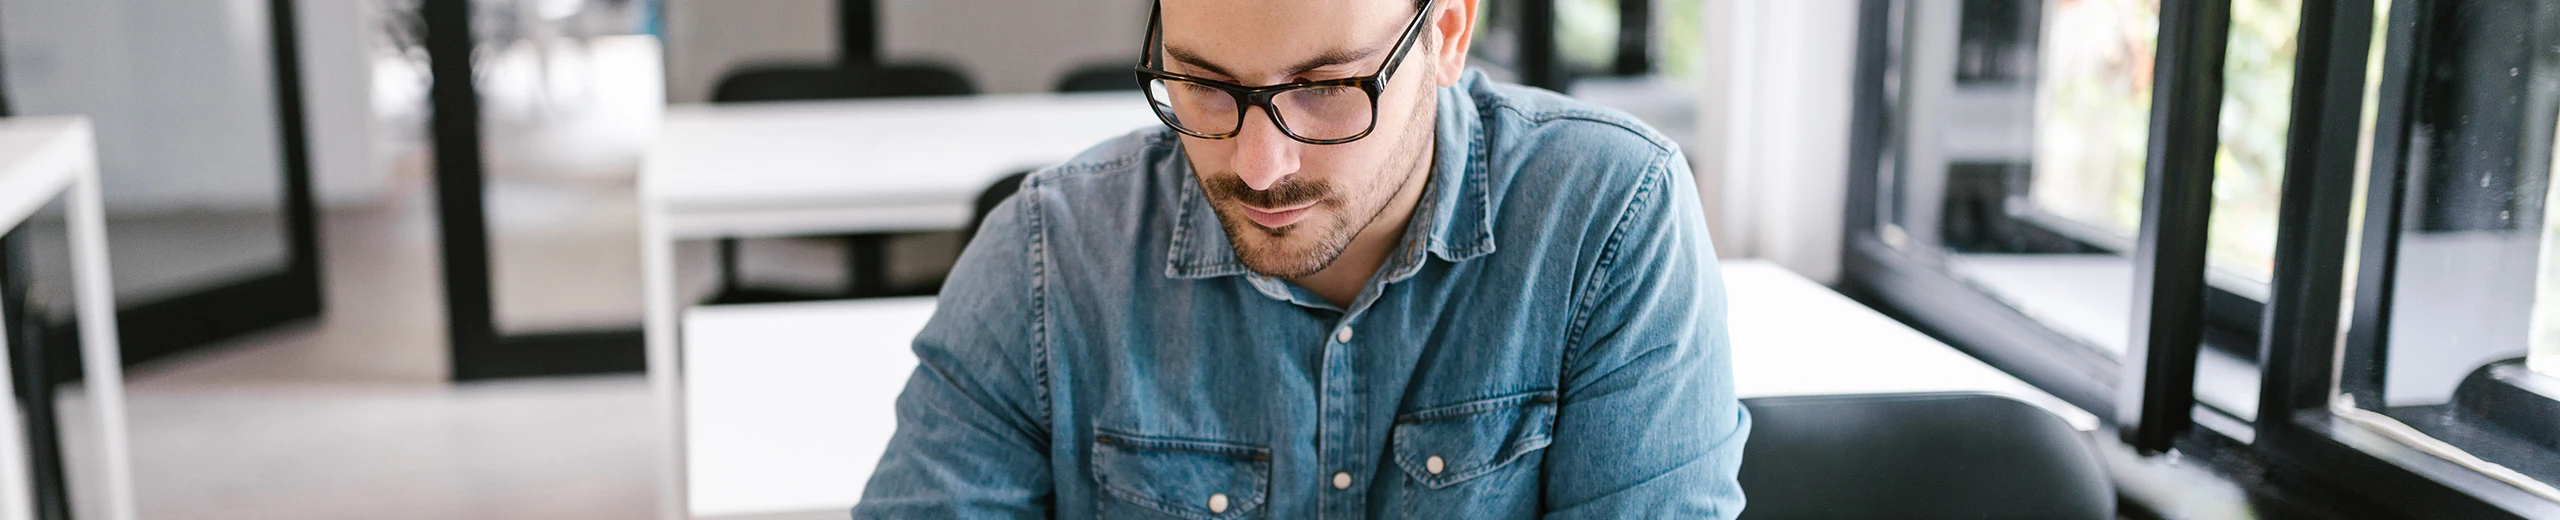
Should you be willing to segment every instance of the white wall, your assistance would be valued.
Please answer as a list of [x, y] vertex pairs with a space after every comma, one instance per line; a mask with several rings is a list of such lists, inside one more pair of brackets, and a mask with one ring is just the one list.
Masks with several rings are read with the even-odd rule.
[[100, 153], [103, 193], [109, 212], [148, 213], [276, 207], [282, 185], [265, 0], [13, 0], [0, 3], [0, 44], [12, 106], [17, 114], [85, 114], [94, 119]]
[[[272, 55], [266, 0], [10, 0], [0, 3], [0, 49], [14, 108], [21, 114], [82, 113], [97, 119], [109, 210], [121, 214], [193, 211], [273, 211], [279, 207], [281, 160], [275, 114]], [[318, 196], [324, 203], [370, 202], [385, 190], [387, 173], [373, 153], [370, 56], [371, 0], [296, 1], [296, 14], [309, 154]]]
[[763, 62], [827, 62], [836, 59], [835, 0], [666, 0], [663, 5], [666, 66], [666, 92], [670, 103], [705, 102], [719, 76], [734, 67]]
[[377, 156], [378, 125], [373, 110], [374, 69], [371, 59], [377, 41], [369, 34], [376, 21], [376, 0], [295, 1], [309, 155], [316, 197], [324, 207], [377, 202], [388, 189], [390, 175], [386, 160]]
[[1851, 99], [1858, 11], [1856, 0], [1701, 0], [1707, 2], [1706, 83], [1701, 90], [1700, 152], [1693, 159], [1721, 256], [1765, 258], [1825, 284], [1839, 280]]
[[[1148, 0], [880, 0], [883, 53], [889, 61], [928, 60], [957, 65], [973, 77], [983, 92], [1034, 92], [1047, 90], [1070, 69], [1094, 61], [1134, 62], [1145, 28]], [[828, 62], [836, 58], [836, 0], [667, 0], [666, 9], [668, 100], [677, 103], [705, 101], [720, 75], [736, 66], [763, 62]]]
[[1035, 92], [1050, 90], [1059, 78], [1074, 68], [1102, 61], [1132, 66], [1141, 51], [1150, 3], [1146, 0], [881, 0], [885, 37], [883, 52], [891, 58], [940, 58], [959, 63], [975, 77], [982, 89], [994, 92]]

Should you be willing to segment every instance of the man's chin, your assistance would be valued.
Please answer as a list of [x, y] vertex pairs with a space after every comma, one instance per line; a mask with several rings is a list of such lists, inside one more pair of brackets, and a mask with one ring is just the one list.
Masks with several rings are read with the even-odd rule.
[[[1326, 255], [1319, 255], [1314, 244], [1297, 243], [1296, 237], [1282, 237], [1265, 234], [1254, 240], [1237, 241], [1234, 253], [1248, 269], [1263, 275], [1284, 278], [1295, 278], [1311, 275], [1320, 271], [1331, 263], [1332, 258]], [[1263, 231], [1257, 227], [1253, 232], [1258, 234]]]
[[1313, 215], [1277, 229], [1265, 227], [1241, 215], [1221, 211], [1219, 216], [1235, 255], [1248, 269], [1263, 275], [1284, 278], [1297, 278], [1314, 274], [1330, 266], [1342, 253], [1348, 244], [1348, 237], [1332, 236], [1342, 233], [1327, 226], [1337, 223], [1324, 214]]

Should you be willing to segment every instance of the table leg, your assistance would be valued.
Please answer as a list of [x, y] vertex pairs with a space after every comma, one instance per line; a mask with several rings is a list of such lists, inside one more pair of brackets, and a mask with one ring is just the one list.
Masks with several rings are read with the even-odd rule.
[[0, 237], [0, 259], [0, 297], [18, 306], [0, 313], [0, 320], [20, 325], [18, 340], [7, 349], [11, 371], [16, 379], [13, 386], [25, 419], [24, 430], [29, 467], [38, 519], [65, 520], [70, 518], [68, 486], [59, 437], [59, 412], [55, 401], [57, 385], [45, 352], [46, 319], [32, 316], [25, 306], [28, 292], [27, 279], [22, 256], [15, 256], [17, 244], [13, 235]]
[[685, 423], [681, 389], [680, 344], [680, 316], [685, 303], [678, 300], [674, 271], [674, 238], [666, 227], [662, 206], [649, 203], [645, 192], [641, 218], [643, 279], [646, 310], [644, 329], [646, 340], [647, 378], [658, 409], [662, 432], [657, 450], [660, 469], [659, 489], [660, 519], [681, 519], [690, 517], [687, 475]]
[[83, 357], [84, 384], [96, 422], [107, 508], [105, 517], [111, 520], [133, 520], [135, 516], [123, 381], [112, 288], [108, 272], [105, 229], [97, 170], [93, 168], [79, 172], [66, 203], [70, 228], [71, 254], [75, 280], [74, 288]]
[[720, 285], [715, 294], [715, 299], [726, 299], [727, 295], [742, 288], [739, 263], [740, 249], [739, 239], [732, 237], [724, 237], [717, 240]]
[[[0, 520], [30, 520], [35, 519], [31, 480], [30, 458], [23, 443], [13, 442], [15, 435], [27, 432], [20, 423], [20, 415], [16, 413], [0, 413]], [[14, 327], [28, 323], [15, 318], [13, 306], [21, 302], [9, 295], [0, 295], [0, 318], [0, 336], [0, 348], [13, 350], [19, 346], [11, 339], [20, 332]], [[14, 386], [12, 375], [19, 366], [14, 355], [7, 359], [11, 365], [10, 370], [0, 370], [0, 386]], [[14, 264], [13, 258], [0, 258], [0, 264]]]
[[892, 236], [887, 234], [859, 234], [846, 236], [848, 279], [848, 296], [858, 298], [886, 296], [890, 293], [887, 264], [887, 242]]

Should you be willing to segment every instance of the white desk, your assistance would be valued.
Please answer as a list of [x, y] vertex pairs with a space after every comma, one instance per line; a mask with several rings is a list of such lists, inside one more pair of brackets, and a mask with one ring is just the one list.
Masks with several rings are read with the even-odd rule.
[[663, 449], [662, 518], [704, 510], [687, 505], [684, 403], [679, 394], [687, 371], [680, 369], [678, 320], [685, 304], [677, 300], [673, 261], [674, 241], [688, 239], [957, 230], [971, 221], [976, 197], [997, 179], [1015, 172], [1056, 164], [1110, 138], [1159, 124], [1143, 97], [1133, 92], [1111, 92], [674, 106], [667, 109], [658, 138], [644, 159], [640, 179], [643, 269], [649, 377], [671, 435]]
[[[915, 363], [908, 344], [932, 313], [933, 299], [905, 299], [704, 307], [685, 317], [687, 384], [683, 395], [691, 414], [688, 453], [692, 513], [706, 516], [845, 509], [857, 501], [893, 430], [893, 403]], [[2096, 417], [1791, 272], [1760, 261], [1726, 263], [1734, 381], [1741, 397], [1898, 392], [1977, 391], [2011, 396], [2041, 406], [2083, 430], [2096, 428]]]
[[[83, 359], [84, 387], [94, 405], [108, 519], [131, 520], [135, 515], [115, 309], [108, 268], [104, 225], [92, 126], [84, 117], [22, 117], [0, 119], [0, 231], [16, 227], [57, 196], [63, 197], [69, 226], [76, 307]], [[0, 413], [0, 519], [33, 519], [28, 454], [20, 434], [24, 431], [17, 413]], [[0, 369], [0, 388], [13, 387], [10, 370]], [[7, 334], [0, 333], [0, 350], [5, 350]], [[1, 332], [10, 324], [0, 323]]]
[[1055, 164], [1107, 139], [1160, 124], [1137, 92], [1110, 92], [672, 106], [667, 109], [660, 136], [645, 157], [640, 180], [644, 202], [657, 207], [675, 238], [700, 238], [952, 230], [966, 226], [976, 197], [996, 179], [1016, 172]]

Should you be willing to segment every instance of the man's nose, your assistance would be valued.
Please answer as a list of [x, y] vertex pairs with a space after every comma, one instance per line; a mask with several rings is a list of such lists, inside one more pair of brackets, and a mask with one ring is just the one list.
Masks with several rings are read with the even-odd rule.
[[1230, 169], [1253, 190], [1267, 190], [1299, 169], [1299, 142], [1292, 139], [1278, 129], [1260, 107], [1252, 107], [1243, 114], [1238, 133], [1233, 139], [1236, 147], [1231, 158]]

